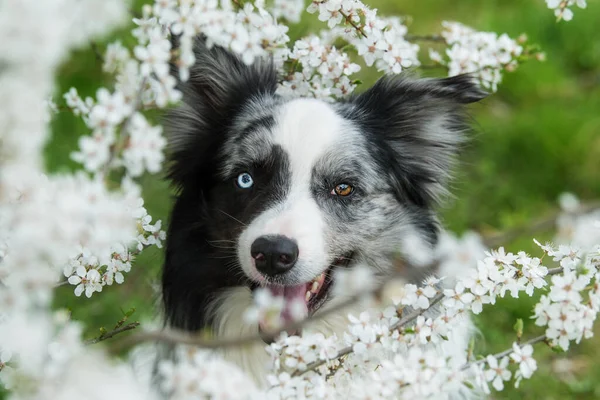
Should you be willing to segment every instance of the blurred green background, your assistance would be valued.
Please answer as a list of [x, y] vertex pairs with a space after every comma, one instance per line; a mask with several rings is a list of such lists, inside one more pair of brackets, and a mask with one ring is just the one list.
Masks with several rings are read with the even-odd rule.
[[[367, 4], [378, 8], [383, 15], [411, 16], [410, 34], [422, 35], [439, 32], [442, 20], [456, 20], [483, 31], [507, 32], [512, 38], [526, 32], [531, 43], [538, 43], [547, 54], [547, 62], [531, 61], [519, 67], [516, 72], [506, 74], [498, 92], [472, 109], [477, 122], [471, 144], [465, 152], [452, 190], [456, 197], [440, 210], [447, 227], [458, 233], [471, 229], [486, 233], [494, 233], [525, 224], [556, 209], [557, 196], [564, 191], [570, 191], [585, 199], [600, 199], [600, 26], [600, 3], [592, 0], [586, 10], [575, 9], [574, 21], [557, 23], [551, 10], [547, 9], [543, 0], [421, 0], [417, 1], [369, 0]], [[88, 337], [97, 336], [99, 327], [111, 328], [127, 309], [137, 308], [133, 319], [150, 320], [155, 314], [153, 286], [158, 276], [162, 259], [161, 250], [151, 248], [140, 256], [124, 284], [108, 287], [90, 299], [73, 297], [73, 286], [57, 289], [56, 306], [72, 309], [73, 318], [86, 322]], [[595, 338], [575, 347], [567, 354], [555, 354], [541, 345], [536, 348], [539, 370], [530, 381], [523, 381], [519, 390], [510, 389], [498, 394], [493, 394], [493, 398], [583, 399], [600, 398], [600, 339]], [[523, 299], [518, 301], [506, 300], [475, 320], [482, 335], [478, 344], [478, 353], [496, 352], [508, 348], [514, 339], [513, 326], [517, 318], [524, 318], [526, 337], [541, 333], [529, 320], [534, 300]], [[98, 87], [110, 85], [110, 78], [102, 74], [101, 66], [91, 47], [74, 53], [59, 71], [55, 98], [62, 101], [61, 95], [74, 85], [83, 96], [93, 96]], [[52, 123], [53, 137], [47, 148], [47, 164], [50, 171], [57, 172], [77, 168], [68, 155], [76, 149], [78, 136], [88, 133], [82, 121], [66, 111], [56, 115]], [[141, 179], [147, 208], [154, 218], [166, 221], [171, 203], [170, 189], [161, 176], [146, 176]], [[290, 27], [290, 37], [294, 39], [326, 26], [313, 15], [305, 14], [301, 23]], [[109, 42], [117, 38], [131, 45], [130, 26], [97, 43], [100, 50]], [[538, 255], [529, 236], [506, 244], [509, 250], [527, 249]], [[363, 69], [360, 75], [366, 86], [378, 78], [376, 71]], [[553, 232], [543, 232], [536, 237], [550, 240]], [[424, 75], [444, 74], [442, 70], [427, 70]], [[139, 10], [144, 1], [136, 1], [133, 10]]]

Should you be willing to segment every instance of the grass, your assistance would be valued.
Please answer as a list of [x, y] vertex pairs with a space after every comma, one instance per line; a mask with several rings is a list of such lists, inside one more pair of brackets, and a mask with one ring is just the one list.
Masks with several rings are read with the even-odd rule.
[[[403, 1], [374, 0], [367, 2], [387, 15], [408, 15], [412, 17], [411, 34], [426, 34], [438, 31], [441, 20], [457, 20], [481, 30], [505, 32], [514, 37], [524, 32], [548, 54], [546, 63], [531, 62], [520, 67], [515, 73], [507, 74], [499, 92], [472, 109], [478, 124], [470, 147], [464, 152], [453, 190], [456, 197], [440, 210], [446, 227], [458, 232], [473, 229], [483, 232], [494, 232], [521, 225], [555, 208], [557, 196], [564, 191], [571, 191], [586, 199], [600, 198], [600, 31], [597, 27], [597, 17], [600, 13], [600, 2], [590, 2], [587, 10], [575, 9], [575, 19], [569, 23], [556, 23], [551, 11], [545, 8], [544, 1], [496, 0], [463, 0], [451, 2], [438, 0]], [[138, 320], [151, 319], [155, 312], [152, 285], [158, 276], [163, 255], [159, 250], [151, 249], [140, 256], [123, 286], [108, 287], [90, 299], [73, 297], [71, 286], [57, 289], [55, 306], [71, 308], [74, 318], [86, 322], [88, 336], [95, 336], [101, 326], [110, 327], [121, 317], [123, 311], [135, 307]], [[536, 351], [540, 369], [530, 381], [523, 382], [518, 392], [511, 389], [493, 396], [499, 399], [531, 398], [548, 399], [587, 399], [600, 397], [600, 341], [593, 339], [575, 347], [567, 354], [556, 354], [540, 345]], [[478, 344], [480, 352], [494, 352], [507, 348], [513, 340], [512, 326], [517, 318], [524, 318], [527, 336], [537, 333], [529, 319], [534, 301], [530, 299], [500, 301], [500, 306], [476, 319], [482, 337]], [[74, 85], [84, 95], [93, 95], [98, 87], [109, 84], [92, 50], [88, 48], [73, 53], [59, 72], [56, 88], [57, 98]], [[53, 172], [70, 171], [77, 167], [69, 158], [70, 152], [76, 149], [78, 136], [87, 133], [82, 122], [68, 113], [59, 113], [52, 123], [53, 135], [46, 152], [48, 169]], [[169, 187], [161, 176], [145, 176], [141, 181], [148, 210], [157, 219], [167, 220], [171, 202]], [[291, 28], [290, 37], [296, 38], [324, 25], [308, 14], [301, 23]], [[525, 249], [533, 251], [530, 237], [505, 244], [511, 250]], [[100, 46], [117, 37], [130, 43], [126, 29], [101, 42]], [[363, 71], [361, 78], [367, 85], [378, 77], [372, 72]], [[566, 372], [556, 370], [561, 362], [568, 367]], [[552, 233], [544, 232], [540, 237], [549, 239]]]

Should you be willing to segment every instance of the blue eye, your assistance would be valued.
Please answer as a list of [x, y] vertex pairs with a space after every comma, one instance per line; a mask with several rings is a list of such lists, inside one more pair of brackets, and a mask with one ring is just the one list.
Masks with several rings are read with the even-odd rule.
[[253, 186], [254, 182], [252, 176], [248, 173], [245, 172], [238, 175], [237, 180], [237, 184], [239, 187], [243, 189], [247, 189]]

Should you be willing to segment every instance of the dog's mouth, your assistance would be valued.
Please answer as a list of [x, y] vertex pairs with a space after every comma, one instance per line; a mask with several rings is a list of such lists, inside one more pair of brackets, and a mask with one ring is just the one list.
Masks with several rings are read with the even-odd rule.
[[[292, 285], [264, 284], [260, 286], [254, 286], [254, 288], [262, 287], [268, 289], [274, 297], [284, 297], [284, 308], [281, 314], [281, 320], [286, 325], [291, 323], [311, 316], [325, 304], [327, 300], [334, 282], [334, 272], [336, 268], [347, 267], [352, 260], [352, 253], [348, 253], [333, 260], [328, 269], [307, 283]], [[259, 325], [262, 331], [264, 327]], [[293, 334], [298, 332], [287, 332]]]

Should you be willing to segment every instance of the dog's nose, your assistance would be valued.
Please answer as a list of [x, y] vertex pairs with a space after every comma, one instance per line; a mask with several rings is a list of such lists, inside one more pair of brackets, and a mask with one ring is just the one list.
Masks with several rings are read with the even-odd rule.
[[273, 235], [269, 236], [262, 236], [256, 239], [251, 246], [251, 256], [254, 258], [257, 270], [266, 275], [272, 276], [284, 273], [292, 268], [297, 260], [298, 256], [298, 247], [295, 241], [281, 235]]

